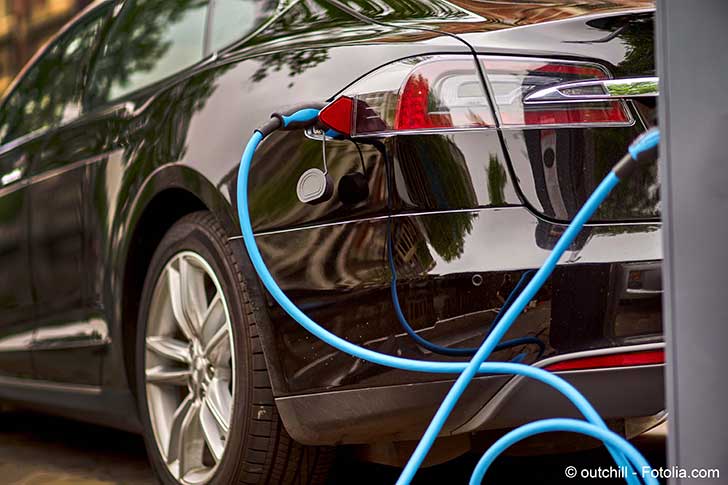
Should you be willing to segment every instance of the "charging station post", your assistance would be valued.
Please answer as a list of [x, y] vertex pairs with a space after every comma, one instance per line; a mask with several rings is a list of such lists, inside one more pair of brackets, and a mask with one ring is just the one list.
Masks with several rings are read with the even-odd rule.
[[[686, 471], [718, 469], [722, 477], [714, 483], [725, 483], [728, 472], [728, 414], [725, 409], [728, 398], [728, 382], [725, 357], [728, 334], [726, 299], [728, 292], [728, 157], [726, 150], [725, 131], [728, 124], [728, 64], [725, 57], [728, 52], [728, 3], [723, 0], [657, 0], [657, 64], [660, 81], [659, 122], [662, 134], [660, 151], [661, 197], [663, 206], [664, 290], [663, 302], [667, 356], [668, 464]], [[669, 483], [682, 485], [704, 483], [707, 479], [696, 477], [671, 477]]]

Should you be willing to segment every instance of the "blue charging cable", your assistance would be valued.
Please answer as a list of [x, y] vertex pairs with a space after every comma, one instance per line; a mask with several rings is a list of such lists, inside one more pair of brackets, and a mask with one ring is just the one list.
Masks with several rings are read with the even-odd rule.
[[[392, 196], [394, 192], [392, 167], [385, 149], [381, 148], [388, 167], [387, 207], [389, 214], [386, 227], [387, 257], [391, 275], [390, 288], [391, 298], [396, 318], [405, 332], [420, 346], [434, 353], [449, 356], [473, 356], [479, 348], [457, 348], [442, 346], [428, 340], [416, 332], [410, 324], [406, 317], [399, 301], [397, 272], [394, 259], [393, 230], [394, 225], [392, 213], [393, 211]], [[501, 318], [527, 280], [534, 271], [529, 269], [521, 277], [499, 310], [485, 333], [486, 337]], [[545, 344], [538, 338], [531, 336], [526, 336], [499, 343], [496, 347], [495, 351], [521, 346], [536, 345], [539, 349], [536, 359], [541, 358], [545, 350]], [[511, 362], [520, 362], [527, 356], [527, 352], [521, 352], [513, 358]]]
[[[447, 347], [433, 343], [420, 335], [412, 328], [405, 316], [400, 304], [398, 295], [396, 271], [391, 250], [391, 240], [389, 244], [388, 256], [391, 274], [391, 287], [390, 291], [395, 313], [400, 325], [410, 337], [420, 346], [431, 351], [442, 355], [453, 356], [472, 356], [477, 352], [478, 348], [457, 348]], [[528, 336], [512, 339], [498, 344], [493, 351], [502, 350], [522, 345], [536, 345], [540, 348], [536, 358], [541, 358], [545, 349], [545, 344], [536, 337]], [[486, 333], [486, 337], [508, 308], [513, 298], [522, 287], [523, 283], [529, 275], [529, 272], [525, 272], [504, 303]]]
[[[435, 353], [450, 356], [473, 356], [479, 348], [457, 348], [447, 347], [433, 343], [416, 332], [410, 324], [405, 316], [399, 300], [397, 274], [394, 258], [392, 227], [392, 218], [390, 213], [387, 223], [386, 233], [387, 241], [387, 257], [391, 275], [390, 292], [395, 314], [401, 326], [409, 336], [420, 346]], [[487, 336], [498, 322], [532, 273], [532, 270], [527, 270], [521, 277], [501, 307], [485, 334]], [[495, 351], [502, 350], [523, 345], [536, 345], [539, 349], [537, 359], [541, 358], [545, 349], [545, 345], [539, 338], [529, 336], [512, 339], [501, 343], [495, 347]], [[513, 361], [519, 361], [527, 354], [521, 353], [515, 357]]]
[[[650, 471], [645, 458], [626, 440], [608, 431], [605, 423], [588, 402], [575, 388], [561, 378], [542, 369], [515, 363], [484, 362], [510, 327], [513, 322], [544, 283], [563, 254], [598, 207], [620, 180], [620, 175], [628, 175], [634, 168], [634, 162], [649, 158], [643, 155], [656, 147], [655, 137], [640, 137], [632, 146], [637, 148], [619, 162], [592, 194], [559, 240], [549, 257], [493, 329], [470, 362], [433, 362], [402, 358], [380, 353], [351, 343], [326, 330], [310, 318], [292, 302], [277, 284], [267, 267], [257, 246], [250, 218], [248, 202], [248, 176], [255, 151], [265, 136], [278, 129], [293, 129], [316, 124], [318, 108], [305, 107], [286, 114], [275, 114], [271, 120], [254, 132], [245, 148], [238, 173], [237, 202], [243, 240], [252, 263], [262, 283], [276, 301], [293, 319], [318, 338], [341, 351], [376, 364], [404, 370], [431, 373], [461, 373], [445, 398], [399, 478], [397, 485], [409, 484], [419, 468], [450, 413], [475, 373], [510, 374], [531, 377], [552, 386], [570, 400], [591, 424], [573, 420], [544, 420], [529, 424], [515, 430], [501, 438], [483, 458], [476, 469], [481, 479], [493, 459], [511, 444], [532, 434], [553, 431], [570, 431], [589, 435], [602, 440], [617, 463], [629, 471], [633, 465], [637, 470]], [[647, 472], [643, 478], [648, 485], [658, 485], [658, 481]], [[635, 475], [630, 472], [626, 476], [627, 483], [635, 483]], [[479, 483], [475, 472], [470, 483]]]

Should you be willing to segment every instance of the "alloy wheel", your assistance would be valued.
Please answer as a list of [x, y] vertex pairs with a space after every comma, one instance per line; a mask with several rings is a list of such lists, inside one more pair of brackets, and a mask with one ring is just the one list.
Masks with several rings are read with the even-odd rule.
[[166, 264], [157, 280], [151, 300], [146, 328], [145, 353], [145, 369], [147, 404], [157, 447], [171, 474], [181, 483], [195, 485], [207, 483], [213, 475], [224, 453], [230, 428], [234, 395], [234, 347], [228, 307], [218, 279], [209, 264], [197, 252], [185, 251], [176, 254]]

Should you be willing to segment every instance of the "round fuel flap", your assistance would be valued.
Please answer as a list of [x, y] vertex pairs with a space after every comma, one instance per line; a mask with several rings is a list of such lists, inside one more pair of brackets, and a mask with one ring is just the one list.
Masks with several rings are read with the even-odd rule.
[[300, 177], [297, 184], [297, 195], [299, 200], [304, 203], [311, 204], [317, 204], [329, 200], [333, 193], [333, 181], [329, 175], [317, 168], [311, 168], [303, 173]]

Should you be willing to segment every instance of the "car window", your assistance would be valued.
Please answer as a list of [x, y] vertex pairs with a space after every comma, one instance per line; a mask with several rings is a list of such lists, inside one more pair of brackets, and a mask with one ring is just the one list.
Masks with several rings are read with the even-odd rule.
[[204, 38], [208, 0], [129, 0], [116, 18], [95, 63], [89, 85], [89, 95], [92, 106], [114, 100], [169, 76], [182, 69], [191, 66], [203, 58]]
[[278, 2], [269, 0], [213, 0], [210, 40], [210, 51], [217, 51], [243, 38], [264, 22], [274, 12]]
[[83, 74], [97, 35], [111, 5], [107, 3], [87, 14], [53, 43], [27, 71], [7, 99], [0, 111], [0, 144], [6, 143], [26, 134], [70, 120], [78, 116], [80, 109], [80, 99], [82, 90]]

